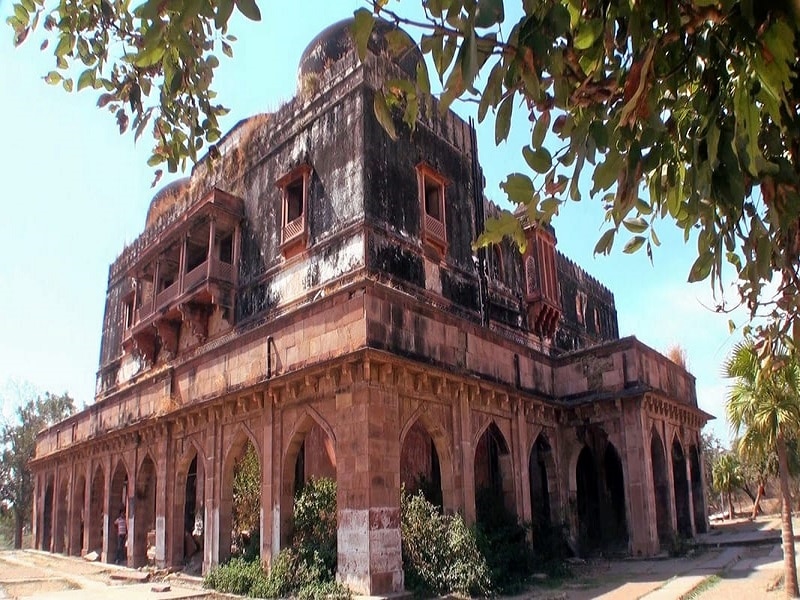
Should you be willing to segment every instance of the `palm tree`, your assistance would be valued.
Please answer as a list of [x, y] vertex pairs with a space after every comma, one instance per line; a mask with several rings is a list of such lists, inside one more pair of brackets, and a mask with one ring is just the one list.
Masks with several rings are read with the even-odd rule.
[[742, 485], [743, 481], [741, 466], [737, 456], [732, 453], [728, 452], [719, 456], [719, 457], [712, 467], [714, 488], [724, 495], [727, 500], [729, 508], [728, 515], [729, 520], [734, 518], [734, 508], [732, 498], [733, 491]]
[[737, 436], [741, 433], [738, 446], [739, 452], [765, 455], [774, 449], [777, 454], [782, 507], [782, 541], [784, 557], [786, 597], [798, 597], [798, 585], [791, 511], [790, 473], [787, 443], [800, 432], [800, 404], [797, 399], [800, 392], [800, 365], [794, 354], [781, 351], [773, 353], [774, 358], [770, 366], [763, 368], [753, 344], [750, 340], [737, 344], [724, 366], [724, 374], [735, 381], [729, 389], [727, 404], [727, 415]]

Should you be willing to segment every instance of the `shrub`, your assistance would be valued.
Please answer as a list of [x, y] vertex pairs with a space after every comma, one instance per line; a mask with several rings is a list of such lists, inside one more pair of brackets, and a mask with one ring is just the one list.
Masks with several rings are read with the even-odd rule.
[[311, 479], [302, 489], [295, 500], [293, 520], [294, 532], [292, 546], [281, 551], [274, 559], [269, 573], [265, 573], [256, 554], [248, 559], [235, 557], [225, 565], [213, 568], [205, 578], [204, 586], [225, 592], [262, 598], [280, 598], [292, 596], [305, 600], [343, 600], [351, 596], [348, 588], [334, 581], [337, 561], [336, 532], [336, 483], [329, 479]]
[[467, 595], [489, 595], [490, 583], [486, 562], [478, 550], [474, 534], [466, 525], [460, 515], [445, 516], [440, 513], [436, 506], [426, 500], [422, 492], [410, 496], [403, 491], [401, 505], [402, 550], [406, 585], [410, 589], [419, 592], [440, 594], [455, 593]]

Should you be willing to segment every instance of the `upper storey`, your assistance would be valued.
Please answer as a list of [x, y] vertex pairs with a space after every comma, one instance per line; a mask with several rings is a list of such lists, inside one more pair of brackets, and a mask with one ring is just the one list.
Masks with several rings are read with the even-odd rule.
[[[393, 142], [373, 116], [374, 91], [390, 78], [412, 77], [421, 55], [407, 35], [380, 21], [371, 37], [366, 62], [358, 62], [347, 21], [330, 26], [311, 42], [300, 60], [297, 96], [273, 113], [263, 113], [239, 122], [216, 146], [218, 158], [199, 161], [189, 178], [169, 184], [152, 199], [143, 232], [110, 267], [98, 379], [99, 399], [142, 377], [208, 352], [250, 329], [292, 313], [355, 282], [370, 280], [404, 290], [417, 300], [547, 354], [617, 338], [613, 296], [600, 285], [584, 286], [589, 279], [577, 266], [566, 270], [552, 231], [528, 226], [530, 241], [525, 256], [508, 242], [475, 253], [471, 244], [495, 207], [485, 201], [474, 128], [450, 111], [422, 110], [413, 133], [396, 118], [399, 139]], [[574, 296], [583, 292], [589, 316], [578, 322]], [[395, 350], [413, 354], [414, 350], [397, 346]]]

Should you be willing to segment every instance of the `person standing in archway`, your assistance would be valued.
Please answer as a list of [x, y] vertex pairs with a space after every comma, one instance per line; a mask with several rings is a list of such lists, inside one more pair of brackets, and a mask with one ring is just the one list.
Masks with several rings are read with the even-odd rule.
[[115, 556], [115, 564], [120, 564], [126, 557], [126, 553], [125, 546], [127, 538], [127, 523], [124, 509], [120, 509], [118, 518], [113, 522], [117, 528], [118, 539]]

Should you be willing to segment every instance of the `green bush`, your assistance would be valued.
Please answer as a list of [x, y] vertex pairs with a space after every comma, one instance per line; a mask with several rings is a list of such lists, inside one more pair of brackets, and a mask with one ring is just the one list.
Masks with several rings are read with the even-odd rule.
[[348, 589], [335, 581], [337, 561], [336, 500], [336, 483], [329, 479], [312, 479], [304, 486], [295, 499], [293, 519], [294, 532], [292, 546], [281, 551], [274, 559], [269, 573], [265, 573], [257, 555], [249, 559], [234, 558], [225, 565], [213, 568], [205, 578], [204, 586], [225, 592], [262, 598], [274, 598], [295, 597], [305, 600], [343, 600], [351, 596]]
[[440, 513], [436, 506], [426, 500], [422, 492], [410, 496], [404, 492], [401, 501], [402, 552], [406, 587], [417, 592], [440, 594], [454, 593], [466, 595], [488, 595], [490, 591], [490, 581], [486, 561], [478, 550], [473, 532], [468, 528], [460, 515], [445, 516]]

